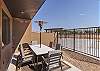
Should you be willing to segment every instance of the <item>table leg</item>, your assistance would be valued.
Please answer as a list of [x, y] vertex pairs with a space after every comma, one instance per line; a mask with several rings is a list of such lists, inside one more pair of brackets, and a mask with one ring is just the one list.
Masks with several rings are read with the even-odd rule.
[[38, 55], [37, 57], [37, 66], [38, 64]]

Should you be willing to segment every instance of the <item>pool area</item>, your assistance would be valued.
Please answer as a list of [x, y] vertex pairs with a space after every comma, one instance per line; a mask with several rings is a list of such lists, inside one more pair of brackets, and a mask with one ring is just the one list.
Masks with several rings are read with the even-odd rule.
[[[86, 39], [81, 39], [75, 38], [75, 50], [80, 52], [88, 54], [96, 57], [100, 58], [100, 40]], [[66, 47], [64, 48], [72, 49], [73, 51], [74, 47], [74, 39], [72, 38], [61, 38], [60, 40], [59, 38], [59, 43], [61, 43], [61, 46]]]

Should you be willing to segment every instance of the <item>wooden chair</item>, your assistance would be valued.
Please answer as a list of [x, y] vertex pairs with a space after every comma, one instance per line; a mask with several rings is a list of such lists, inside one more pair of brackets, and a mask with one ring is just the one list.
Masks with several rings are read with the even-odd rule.
[[24, 50], [30, 50], [30, 47], [28, 43], [23, 43], [22, 46]]
[[50, 42], [49, 45], [50, 48], [54, 47], [53, 46], [53, 42]]
[[[24, 56], [24, 58], [29, 58], [34, 56], [34, 63], [36, 63], [37, 62], [36, 55], [31, 49], [28, 43], [24, 43], [22, 44], [23, 48], [23, 51], [22, 49]], [[42, 60], [42, 58], [40, 56], [38, 60], [40, 63]]]
[[55, 50], [60, 50], [61, 46], [60, 44], [56, 44], [56, 46]]
[[25, 64], [25, 65], [29, 65], [31, 64], [29, 63], [34, 64], [35, 56], [34, 55], [29, 57], [25, 57], [22, 51], [21, 46], [20, 44], [18, 49], [20, 53], [20, 55], [18, 55], [16, 65], [16, 70]]
[[54, 64], [58, 65], [57, 64], [61, 67], [61, 71], [62, 71], [62, 67], [61, 62], [62, 52], [58, 50], [53, 50], [55, 51], [49, 51], [48, 53], [48, 57], [46, 58], [42, 56], [43, 60], [43, 69], [45, 65], [46, 67], [44, 68], [48, 69], [45, 71], [50, 71], [50, 69], [51, 71], [50, 66], [56, 65]]
[[29, 57], [33, 56], [33, 54], [28, 43], [23, 43], [22, 46], [22, 51], [24, 55], [24, 57]]

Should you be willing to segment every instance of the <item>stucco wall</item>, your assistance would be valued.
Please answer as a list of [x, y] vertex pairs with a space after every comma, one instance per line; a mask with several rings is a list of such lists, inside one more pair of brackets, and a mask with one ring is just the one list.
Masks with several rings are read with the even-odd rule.
[[[50, 42], [53, 42], [54, 40], [53, 33], [48, 33], [42, 32], [41, 36], [42, 38], [41, 37], [42, 44], [44, 44], [48, 46]], [[37, 41], [39, 44], [40, 40], [40, 33], [36, 32], [32, 32], [32, 41]]]
[[[12, 17], [4, 2], [2, 1], [4, 0], [0, 0], [0, 32], [1, 30], [0, 35], [0, 71], [6, 71], [10, 62], [12, 54], [13, 54], [12, 51], [12, 20], [13, 22]], [[7, 45], [2, 46], [2, 10], [5, 12], [10, 19], [10, 43]]]
[[[6, 71], [9, 65], [12, 55], [18, 44], [20, 41], [22, 44], [23, 40], [25, 42], [30, 42], [31, 40], [31, 36], [28, 35], [31, 35], [31, 22], [30, 24], [31, 20], [28, 20], [16, 18], [12, 17], [4, 2], [2, 1], [4, 0], [0, 0], [0, 32], [1, 30], [0, 35], [0, 71]], [[2, 47], [2, 10], [5, 12], [10, 19], [10, 35], [11, 41], [10, 39], [11, 42], [7, 45]], [[28, 22], [23, 22], [26, 21]]]
[[32, 20], [23, 19], [17, 18], [13, 18], [13, 45], [15, 50], [16, 48], [20, 42], [28, 27], [31, 21]]
[[31, 37], [32, 27], [32, 23], [30, 21], [30, 23], [23, 36], [19, 44], [26, 43], [31, 43]]
[[[0, 0], [0, 34], [2, 34], [2, 29], [1, 31], [2, 26], [1, 28], [2, 24], [1, 25], [2, 22], [2, 17], [1, 16], [2, 16], [1, 12], [2, 14], [1, 9], [2, 11], [1, 4], [1, 0]], [[0, 65], [1, 63], [1, 48], [2, 46], [1, 35], [0, 36]], [[0, 66], [0, 71], [1, 71], [1, 64]]]

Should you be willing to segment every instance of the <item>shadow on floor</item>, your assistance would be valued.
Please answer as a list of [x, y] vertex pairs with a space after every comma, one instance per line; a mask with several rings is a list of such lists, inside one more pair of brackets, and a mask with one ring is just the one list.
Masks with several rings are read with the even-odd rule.
[[93, 63], [99, 65], [100, 65], [100, 60], [95, 59], [91, 57], [81, 54], [77, 52], [73, 52], [73, 51], [67, 49], [63, 49], [64, 52], [69, 56], [74, 59], [86, 62]]
[[[30, 65], [31, 66], [26, 66], [22, 67], [22, 71], [41, 71], [41, 69], [42, 71], [47, 71], [45, 67], [44, 66], [43, 70], [42, 69], [42, 65], [43, 64], [39, 64], [39, 65], [35, 67], [36, 66]], [[70, 66], [62, 62], [62, 67], [63, 71], [65, 71], [69, 69], [70, 68], [72, 68]], [[58, 65], [57, 67], [51, 68], [51, 71], [61, 71], [61, 69]]]
[[16, 65], [16, 60], [14, 59], [12, 59], [12, 64]]

